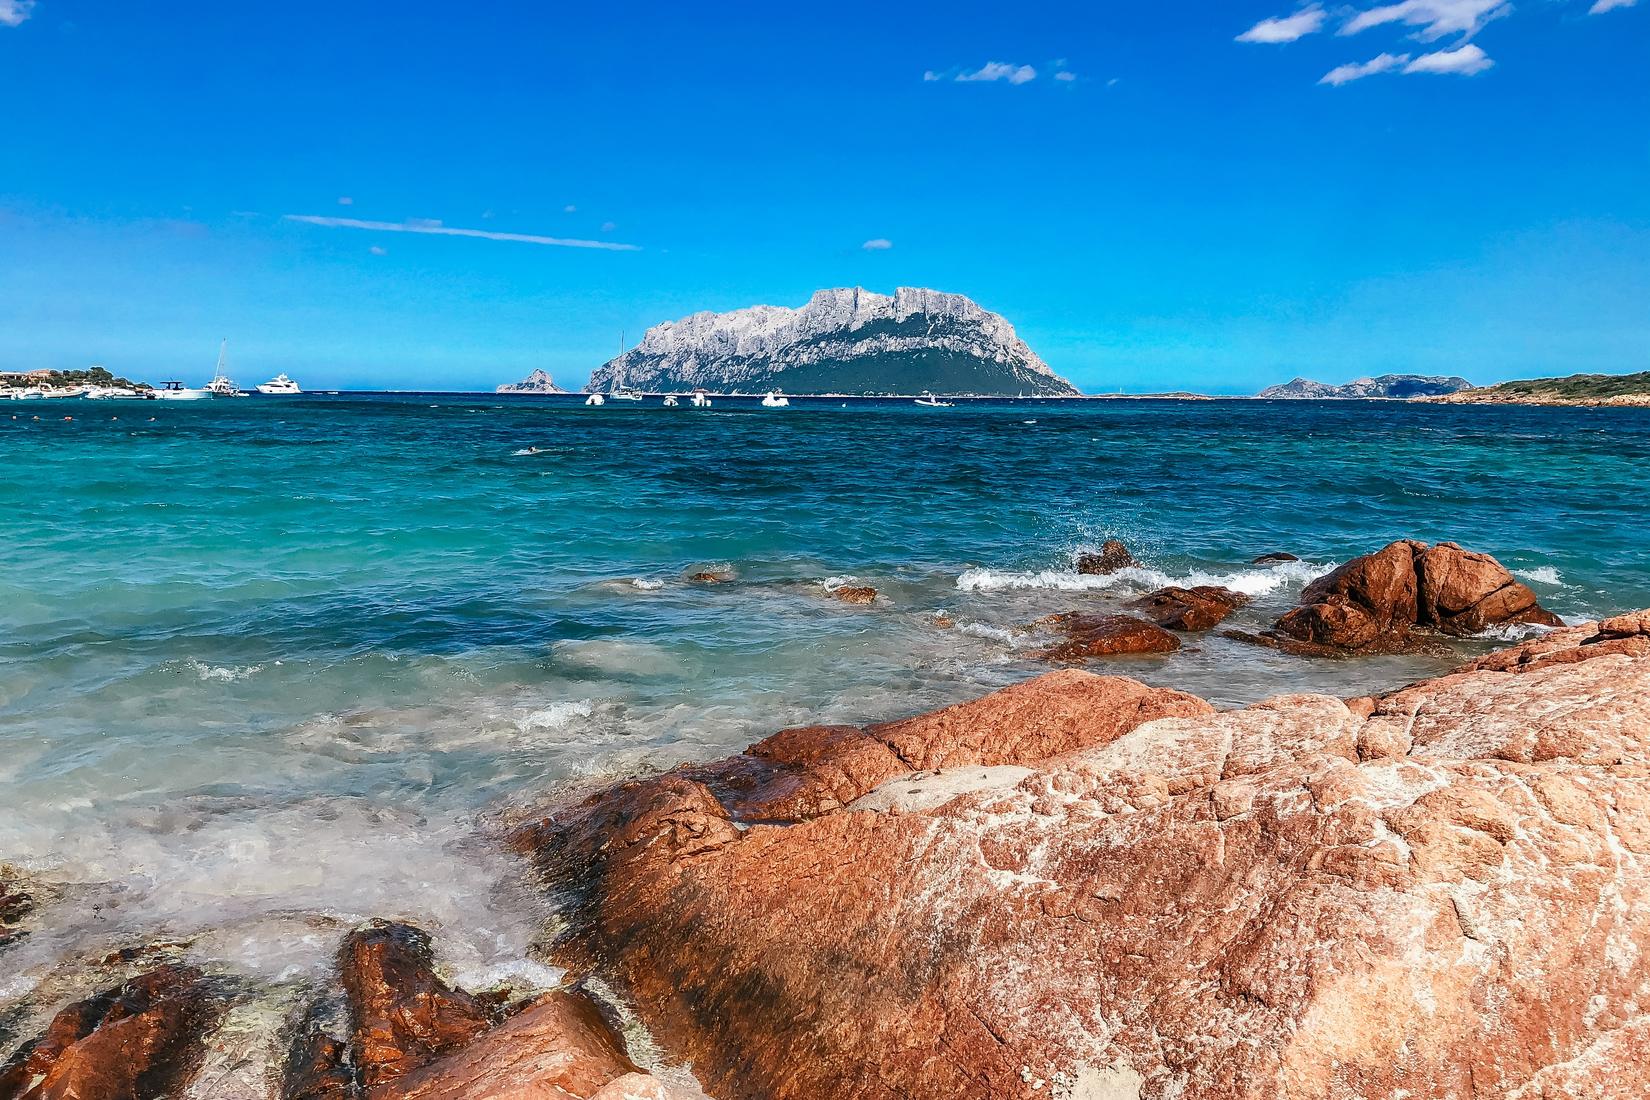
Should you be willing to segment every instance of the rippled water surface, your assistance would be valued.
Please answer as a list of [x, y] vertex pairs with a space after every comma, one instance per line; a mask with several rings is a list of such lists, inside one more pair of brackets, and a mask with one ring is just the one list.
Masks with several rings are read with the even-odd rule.
[[[1037, 673], [1025, 624], [1054, 611], [1106, 608], [1169, 581], [1233, 584], [1257, 597], [1233, 625], [1261, 626], [1290, 604], [1311, 575], [1398, 536], [1453, 540], [1497, 555], [1567, 619], [1650, 604], [1646, 506], [1650, 412], [1237, 402], [1088, 402], [954, 407], [799, 401], [790, 410], [585, 407], [566, 400], [410, 396], [229, 400], [186, 407], [84, 402], [0, 411], [0, 856], [48, 885], [46, 929], [6, 952], [0, 1004], [26, 997], [65, 958], [157, 936], [189, 938], [197, 958], [266, 974], [302, 974], [327, 957], [335, 928], [366, 915], [400, 915], [441, 928], [450, 962], [472, 975], [524, 967], [544, 914], [490, 836], [500, 812], [538, 800], [562, 782], [722, 755], [789, 723], [886, 719], [969, 697]], [[1360, 694], [1446, 667], [1438, 658], [1308, 662], [1207, 635], [1174, 656], [1096, 665], [1236, 704], [1288, 689]], [[1144, 565], [1113, 578], [1076, 578], [1070, 554], [1111, 535], [1126, 540]], [[881, 590], [877, 606], [850, 608], [828, 598], [825, 581], [850, 576]], [[1273, 549], [1306, 559], [1278, 570], [1246, 564]], [[733, 582], [708, 588], [685, 578], [708, 567], [732, 571]]]

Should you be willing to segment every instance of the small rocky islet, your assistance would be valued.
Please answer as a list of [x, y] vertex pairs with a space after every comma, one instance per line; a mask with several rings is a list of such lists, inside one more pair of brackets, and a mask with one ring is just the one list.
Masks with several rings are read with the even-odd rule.
[[[440, 971], [439, 935], [387, 918], [342, 931], [333, 981], [283, 990], [280, 1013], [246, 1013], [269, 989], [187, 965], [173, 944], [138, 945], [85, 966], [80, 993], [53, 1007], [0, 1067], [2, 1100], [154, 1100], [161, 1097], [378, 1098], [596, 1098], [1059, 1097], [1075, 1100], [1218, 1100], [1280, 1097], [1600, 1097], [1650, 1094], [1650, 966], [1650, 610], [1566, 628], [1494, 559], [1453, 545], [1400, 540], [1318, 578], [1269, 629], [1242, 638], [1309, 660], [1413, 651], [1498, 626], [1538, 629], [1538, 636], [1379, 697], [1286, 695], [1225, 712], [1188, 693], [1071, 666], [936, 712], [878, 725], [785, 729], [736, 756], [566, 796], [508, 838], [560, 906], [542, 954], [568, 974], [564, 989], [460, 989]], [[1150, 592], [1113, 617], [1075, 610], [1039, 627], [1068, 638], [1043, 658], [1063, 664], [1140, 651], [1213, 631], [1246, 597], [1197, 585]], [[0, 951], [43, 919], [24, 871], [0, 866]], [[832, 592], [845, 603], [877, 602], [878, 593], [856, 583]], [[639, 1064], [690, 1065], [704, 1095], [684, 1076]]]

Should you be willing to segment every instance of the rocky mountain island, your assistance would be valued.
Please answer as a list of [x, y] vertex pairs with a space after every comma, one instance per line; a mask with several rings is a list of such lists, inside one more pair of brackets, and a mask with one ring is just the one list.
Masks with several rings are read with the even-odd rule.
[[702, 312], [648, 329], [639, 345], [600, 367], [593, 375], [588, 389], [599, 392], [630, 388], [653, 392], [702, 388], [720, 392], [757, 393], [777, 389], [794, 394], [915, 394], [927, 391], [947, 394], [1073, 396], [1080, 391], [1053, 372], [1015, 333], [1008, 321], [961, 295], [916, 288], [899, 288], [891, 297], [856, 288], [818, 290], [802, 308], [754, 306], [725, 313]]
[[510, 393], [521, 394], [558, 394], [568, 392], [556, 385], [551, 375], [542, 369], [536, 369], [520, 382], [501, 384], [496, 389], [497, 393], [506, 394]]
[[1259, 399], [1400, 399], [1449, 394], [1472, 388], [1466, 379], [1452, 376], [1384, 375], [1374, 378], [1363, 378], [1341, 385], [1326, 384], [1298, 377], [1287, 383], [1266, 388], [1257, 395]]

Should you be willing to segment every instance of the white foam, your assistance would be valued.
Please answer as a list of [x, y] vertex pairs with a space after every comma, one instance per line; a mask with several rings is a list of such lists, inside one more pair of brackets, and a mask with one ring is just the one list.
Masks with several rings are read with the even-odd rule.
[[632, 587], [640, 591], [649, 592], [662, 590], [665, 586], [664, 582], [660, 580], [647, 578], [633, 578], [628, 582]]
[[819, 583], [829, 592], [834, 592], [840, 588], [858, 583], [858, 578], [853, 575], [839, 575], [825, 578]]
[[1566, 587], [1561, 575], [1555, 567], [1549, 566], [1541, 566], [1523, 570], [1511, 570], [1515, 575], [1536, 583], [1553, 586]]
[[963, 622], [956, 627], [958, 632], [968, 636], [1001, 643], [1017, 649], [1022, 642], [1024, 635], [1008, 629], [977, 622]]
[[1290, 562], [1275, 566], [1245, 569], [1226, 574], [1195, 570], [1178, 577], [1149, 567], [1132, 566], [1104, 575], [1087, 575], [1065, 570], [1021, 572], [974, 568], [960, 575], [955, 585], [962, 591], [985, 592], [1024, 590], [1102, 591], [1118, 588], [1149, 590], [1170, 586], [1188, 587], [1219, 586], [1250, 596], [1260, 596], [1296, 585], [1303, 585], [1333, 570], [1334, 565], [1305, 562]]
[[202, 682], [222, 682], [226, 683], [242, 681], [261, 671], [265, 667], [261, 664], [248, 666], [212, 666], [192, 658], [186, 662], [188, 667], [197, 673]]
[[564, 728], [580, 720], [589, 718], [595, 713], [595, 703], [590, 700], [556, 702], [547, 707], [534, 710], [516, 720], [517, 727], [523, 732], [538, 730], [555, 730]]

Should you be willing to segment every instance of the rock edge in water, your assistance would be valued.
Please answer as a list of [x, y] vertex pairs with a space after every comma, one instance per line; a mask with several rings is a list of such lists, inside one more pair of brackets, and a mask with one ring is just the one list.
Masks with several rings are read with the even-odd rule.
[[780, 733], [739, 757], [605, 790], [517, 834], [551, 880], [585, 888], [561, 960], [616, 980], [654, 1034], [722, 1099], [822, 1097], [1089, 1097], [1202, 1100], [1290, 1097], [1600, 1097], [1650, 1094], [1650, 817], [1650, 611], [1562, 631], [1377, 699], [1288, 695], [1222, 714], [1188, 696], [1076, 671], [1057, 672], [947, 711], [877, 728], [821, 727]]

